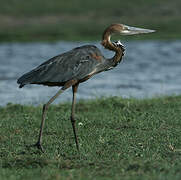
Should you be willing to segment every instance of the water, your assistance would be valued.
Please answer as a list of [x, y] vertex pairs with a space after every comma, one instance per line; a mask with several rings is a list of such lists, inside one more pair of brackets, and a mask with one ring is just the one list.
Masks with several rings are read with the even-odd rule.
[[[181, 94], [181, 41], [130, 41], [128, 42], [124, 42], [126, 49], [126, 54], [123, 59], [123, 62], [114, 69], [113, 70], [101, 73], [84, 83], [82, 83], [79, 87], [77, 98], [83, 98], [88, 99], [103, 96], [111, 96], [134, 97], [138, 98], [164, 95]], [[19, 90], [16, 80], [19, 76], [35, 67], [50, 58], [78, 46], [86, 44], [94, 44], [101, 49], [102, 53], [107, 57], [113, 56], [113, 53], [102, 48], [100, 44], [95, 42], [87, 43], [57, 42], [59, 43], [4, 43], [0, 44], [0, 105], [6, 105], [8, 102], [22, 104], [30, 104], [37, 105], [45, 102], [56, 93], [59, 88], [57, 87], [48, 87], [37, 85], [29, 85]], [[72, 96], [71, 88], [69, 89], [58, 98], [55, 103], [71, 100]]]

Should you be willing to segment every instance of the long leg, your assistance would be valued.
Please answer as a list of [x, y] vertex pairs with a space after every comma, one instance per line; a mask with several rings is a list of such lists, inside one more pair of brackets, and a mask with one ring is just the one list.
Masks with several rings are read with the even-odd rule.
[[34, 145], [43, 152], [43, 149], [41, 145], [42, 140], [42, 136], [44, 124], [46, 115], [46, 110], [47, 112], [48, 107], [60, 94], [64, 92], [64, 90], [60, 89], [47, 103], [43, 105], [42, 118], [40, 129], [38, 140], [36, 144]]
[[71, 121], [74, 135], [76, 146], [79, 153], [79, 146], [76, 132], [75, 125], [75, 120], [74, 116], [75, 112], [76, 96], [76, 94], [78, 87], [79, 84], [74, 85], [72, 87], [73, 95], [72, 104], [71, 117]]

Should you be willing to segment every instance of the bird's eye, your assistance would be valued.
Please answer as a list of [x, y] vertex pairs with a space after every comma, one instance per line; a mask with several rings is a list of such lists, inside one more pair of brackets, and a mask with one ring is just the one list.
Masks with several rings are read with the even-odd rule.
[[126, 27], [125, 25], [124, 30], [130, 30], [130, 29], [127, 25]]

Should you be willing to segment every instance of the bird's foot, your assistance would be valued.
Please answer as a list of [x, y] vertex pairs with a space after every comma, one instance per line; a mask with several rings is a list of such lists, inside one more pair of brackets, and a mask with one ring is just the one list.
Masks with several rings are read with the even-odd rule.
[[44, 150], [40, 142], [39, 141], [35, 144], [31, 146], [37, 147], [40, 151], [44, 153]]
[[37, 144], [30, 145], [26, 145], [26, 149], [27, 147], [29, 149], [33, 147], [37, 147], [40, 151], [44, 153], [44, 151], [43, 147], [42, 147], [40, 142], [35, 143]]
[[40, 142], [39, 141], [35, 144], [26, 146], [27, 148], [36, 147], [42, 152], [44, 153], [44, 150]]

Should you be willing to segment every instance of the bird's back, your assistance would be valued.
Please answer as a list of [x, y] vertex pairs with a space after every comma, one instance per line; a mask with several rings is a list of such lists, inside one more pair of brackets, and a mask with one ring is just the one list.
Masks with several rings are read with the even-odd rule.
[[18, 79], [17, 83], [22, 87], [27, 84], [40, 84], [49, 85], [51, 86], [58, 85], [62, 86], [66, 82], [73, 79], [81, 80], [91, 73], [97, 69], [98, 65], [102, 63], [101, 61], [105, 59], [104, 58], [101, 54], [100, 50], [95, 46], [89, 45], [85, 45], [87, 46], [83, 46], [79, 47], [67, 52], [54, 57], [43, 63], [31, 71], [25, 74]]

